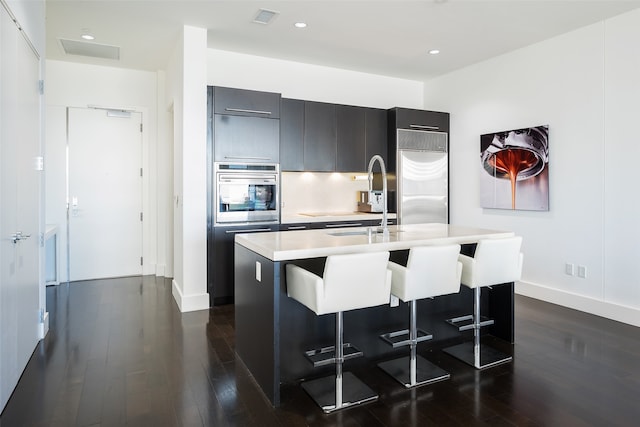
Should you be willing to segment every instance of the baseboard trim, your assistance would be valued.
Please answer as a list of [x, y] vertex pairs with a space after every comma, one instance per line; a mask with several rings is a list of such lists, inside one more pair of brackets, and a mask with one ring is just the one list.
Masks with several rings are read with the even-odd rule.
[[167, 267], [163, 264], [156, 264], [156, 268], [155, 275], [159, 277], [166, 277], [165, 274], [165, 267]]
[[181, 312], [188, 312], [209, 309], [209, 294], [207, 293], [202, 294], [184, 295], [175, 279], [172, 279], [172, 294], [176, 302], [178, 307]]
[[45, 312], [43, 318], [43, 322], [38, 324], [38, 328], [39, 338], [41, 340], [45, 338], [49, 330], [49, 312]]
[[567, 292], [533, 283], [523, 282], [517, 282], [515, 288], [515, 293], [521, 295], [530, 297], [581, 311], [634, 326], [640, 327], [640, 309], [620, 305], [572, 293]]

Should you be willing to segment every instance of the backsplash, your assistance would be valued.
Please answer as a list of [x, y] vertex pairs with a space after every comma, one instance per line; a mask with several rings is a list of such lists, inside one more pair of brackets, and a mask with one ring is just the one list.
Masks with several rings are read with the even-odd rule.
[[[333, 173], [327, 172], [323, 173], [317, 172], [281, 172], [281, 203], [283, 216], [303, 213], [330, 212], [352, 212], [357, 211], [358, 191], [367, 191], [368, 185], [366, 178], [366, 173]], [[353, 180], [354, 175], [364, 176], [365, 180]]]

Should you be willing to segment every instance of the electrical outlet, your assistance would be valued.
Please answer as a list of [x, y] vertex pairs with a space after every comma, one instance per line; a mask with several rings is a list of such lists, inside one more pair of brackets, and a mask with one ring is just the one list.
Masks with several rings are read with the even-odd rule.
[[565, 273], [568, 275], [573, 276], [575, 275], [574, 268], [574, 264], [568, 263], [566, 263], [565, 266]]
[[587, 271], [586, 270], [586, 266], [578, 265], [578, 277], [582, 278], [586, 278]]
[[258, 261], [256, 261], [255, 274], [256, 281], [261, 282], [261, 263]]

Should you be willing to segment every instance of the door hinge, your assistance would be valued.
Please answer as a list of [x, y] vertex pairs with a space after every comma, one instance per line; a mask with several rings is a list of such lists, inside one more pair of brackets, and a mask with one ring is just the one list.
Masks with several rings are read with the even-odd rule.
[[144, 213], [140, 212], [140, 221], [143, 221], [143, 214]]
[[143, 125], [144, 124], [140, 123], [140, 131], [142, 134], [143, 130]]
[[140, 257], [140, 264], [142, 267], [143, 263], [143, 257]]
[[38, 83], [38, 90], [40, 95], [43, 95], [44, 93], [44, 80], [39, 80]]
[[140, 168], [140, 177], [143, 177], [143, 168]]
[[44, 308], [40, 308], [39, 311], [39, 323], [44, 323], [45, 312]]

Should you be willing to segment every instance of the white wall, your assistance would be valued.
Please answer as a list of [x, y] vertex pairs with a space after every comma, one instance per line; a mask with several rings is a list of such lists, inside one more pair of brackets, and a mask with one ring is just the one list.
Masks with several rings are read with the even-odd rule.
[[174, 213], [174, 279], [172, 289], [173, 296], [182, 312], [209, 308], [209, 297], [207, 293], [207, 266], [206, 179], [206, 126], [207, 122], [206, 93], [206, 46], [207, 34], [205, 29], [185, 26], [182, 37], [172, 57], [167, 76], [167, 90], [168, 104], [173, 105], [174, 117], [174, 193], [177, 201]]
[[[143, 210], [145, 219], [143, 226], [144, 274], [155, 274], [158, 258], [157, 251], [157, 192], [167, 191], [156, 183], [157, 165], [157, 104], [157, 74], [152, 72], [48, 60], [46, 64], [47, 77], [45, 81], [45, 93], [47, 108], [47, 124], [45, 153], [46, 171], [46, 222], [56, 224], [60, 227], [61, 248], [66, 248], [66, 189], [65, 166], [66, 130], [66, 107], [86, 107], [90, 105], [125, 108], [131, 108], [143, 112], [143, 169], [148, 172], [143, 176]], [[67, 280], [66, 261], [66, 250], [61, 250], [61, 281]], [[160, 264], [165, 263], [162, 253]]]
[[286, 98], [299, 99], [378, 108], [404, 107], [411, 108], [423, 108], [423, 82], [395, 78], [314, 65], [218, 50], [208, 49], [207, 54], [207, 85], [223, 86], [280, 93]]
[[[516, 286], [517, 292], [640, 326], [640, 291], [632, 260], [640, 258], [639, 234], [637, 222], [640, 212], [634, 180], [634, 156], [639, 150], [634, 126], [639, 116], [637, 101], [640, 91], [640, 62], [637, 55], [637, 46], [640, 41], [640, 13], [636, 11], [607, 21], [599, 23], [437, 78], [425, 83], [425, 108], [451, 112], [451, 223], [512, 230], [524, 237], [523, 249], [525, 260], [522, 282]], [[480, 209], [478, 179], [482, 172], [479, 160], [479, 137], [482, 133], [549, 124], [550, 211], [545, 212]], [[565, 275], [565, 263], [586, 266], [587, 278]]]

